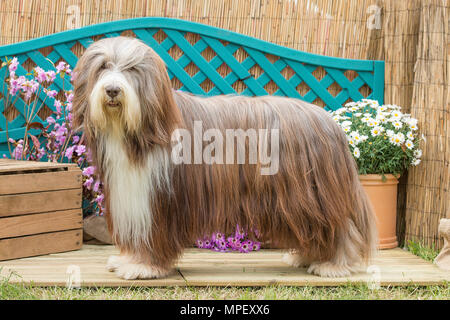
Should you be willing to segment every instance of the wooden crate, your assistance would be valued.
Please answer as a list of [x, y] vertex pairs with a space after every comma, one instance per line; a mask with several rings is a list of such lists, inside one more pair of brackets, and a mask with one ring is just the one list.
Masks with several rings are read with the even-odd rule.
[[0, 159], [0, 260], [6, 260], [81, 249], [82, 243], [82, 231], [83, 221], [81, 205], [82, 201], [82, 182], [81, 171], [76, 164], [67, 164]]

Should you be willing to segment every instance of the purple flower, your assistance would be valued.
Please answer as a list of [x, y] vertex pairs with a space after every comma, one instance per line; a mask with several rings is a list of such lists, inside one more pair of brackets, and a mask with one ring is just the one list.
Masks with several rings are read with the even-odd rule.
[[216, 243], [216, 244], [220, 241], [225, 240], [225, 238], [224, 234], [220, 233], [221, 232], [217, 232], [212, 235], [212, 241]]
[[9, 93], [14, 96], [15, 95], [16, 95], [18, 91], [22, 89], [22, 86], [26, 79], [24, 76], [20, 76], [19, 78], [16, 78], [12, 75], [10, 78], [10, 86]]
[[36, 80], [40, 83], [42, 83], [46, 81], [47, 80], [47, 76], [46, 73], [43, 69], [39, 67], [35, 67], [33, 70], [35, 80]]
[[72, 147], [68, 147], [66, 150], [65, 155], [68, 159], [72, 159], [73, 154], [74, 150], [77, 147], [75, 146], [70, 146]]
[[207, 248], [208, 249], [212, 247], [212, 243], [209, 239], [205, 239], [204, 242], [204, 248]]
[[22, 159], [23, 153], [23, 145], [20, 143], [18, 143], [16, 147], [14, 149], [12, 153], [13, 158], [16, 160]]
[[78, 156], [81, 156], [85, 151], [86, 153], [86, 147], [83, 145], [78, 145], [76, 148], [76, 152]]
[[104, 195], [102, 194], [101, 194], [97, 196], [95, 200], [96, 204], [97, 203], [100, 207], [104, 199]]
[[49, 125], [55, 124], [56, 121], [55, 120], [53, 117], [49, 116], [46, 120]]
[[73, 100], [74, 95], [73, 95], [72, 91], [67, 92], [65, 93], [66, 99], [68, 103], [71, 103]]
[[56, 90], [48, 90], [44, 88], [44, 92], [46, 93], [48, 97], [55, 98], [58, 93]]
[[219, 239], [221, 240], [216, 240], [217, 247], [223, 250], [226, 249], [227, 249], [227, 241], [226, 243], [225, 239]]
[[76, 135], [72, 137], [73, 144], [77, 144], [79, 142], [80, 138], [80, 137]]
[[54, 81], [56, 77], [56, 73], [53, 71], [49, 71], [47, 72], [46, 73], [47, 80], [48, 82], [52, 82]]
[[261, 247], [261, 243], [259, 242], [255, 242], [257, 241], [253, 242], [252, 249], [254, 251], [259, 251]]
[[94, 166], [90, 166], [83, 169], [82, 174], [85, 176], [92, 176], [94, 174], [95, 168]]
[[17, 67], [19, 63], [17, 57], [14, 57], [9, 63], [9, 68], [8, 66], [10, 73], [14, 73], [17, 69]]
[[56, 113], [59, 114], [63, 113], [62, 112], [61, 109], [62, 105], [60, 101], [59, 100], [55, 100], [54, 105], [56, 109]]
[[91, 176], [90, 178], [86, 180], [83, 184], [83, 186], [85, 186], [89, 191], [91, 188], [91, 186], [93, 182], [93, 178]]
[[100, 187], [100, 182], [101, 181], [97, 180], [94, 185], [93, 190], [94, 192], [98, 192]]
[[248, 240], [243, 242], [241, 247], [240, 250], [241, 252], [246, 253], [250, 252], [252, 249], [252, 241]]
[[63, 73], [71, 74], [71, 70], [69, 65], [63, 61], [60, 61], [56, 67], [57, 73], [60, 73], [65, 74]]
[[200, 248], [204, 248], [204, 241], [200, 239], [199, 238], [196, 242], [197, 247]]
[[240, 239], [244, 239], [246, 236], [246, 232], [237, 225], [235, 235], [236, 238]]

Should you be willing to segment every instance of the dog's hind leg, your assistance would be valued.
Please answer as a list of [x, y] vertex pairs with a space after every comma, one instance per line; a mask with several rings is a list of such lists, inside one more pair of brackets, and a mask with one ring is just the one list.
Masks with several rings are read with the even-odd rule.
[[363, 241], [361, 236], [358, 232], [353, 222], [349, 220], [349, 229], [347, 233], [341, 232], [338, 242], [337, 250], [333, 258], [327, 261], [320, 261], [312, 262], [306, 272], [324, 277], [345, 277], [350, 275], [355, 272], [361, 271], [362, 259], [359, 251], [360, 251], [361, 242]]

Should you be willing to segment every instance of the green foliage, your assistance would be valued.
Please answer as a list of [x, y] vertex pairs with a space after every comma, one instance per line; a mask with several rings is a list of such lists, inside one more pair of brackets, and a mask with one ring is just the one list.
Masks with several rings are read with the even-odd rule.
[[418, 256], [425, 260], [432, 262], [436, 258], [439, 253], [439, 252], [433, 244], [431, 248], [423, 245], [423, 243], [409, 240], [407, 246], [408, 250], [413, 254]]

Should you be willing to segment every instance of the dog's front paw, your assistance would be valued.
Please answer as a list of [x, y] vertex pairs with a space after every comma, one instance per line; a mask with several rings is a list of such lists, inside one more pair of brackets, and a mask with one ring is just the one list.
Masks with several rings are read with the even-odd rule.
[[165, 277], [169, 274], [169, 270], [164, 270], [150, 265], [144, 264], [140, 264], [126, 263], [119, 266], [115, 271], [117, 276], [121, 278], [126, 280], [141, 279], [152, 279]]
[[332, 278], [341, 277], [347, 277], [351, 275], [351, 268], [341, 265], [335, 264], [331, 262], [325, 262], [321, 263], [312, 263], [308, 269], [307, 271], [308, 273], [317, 275], [323, 277], [328, 277]]
[[287, 253], [283, 255], [282, 261], [287, 264], [294, 267], [304, 267], [309, 265], [309, 263], [307, 260], [297, 253], [293, 251], [288, 253]]
[[106, 266], [107, 270], [111, 272], [112, 272], [119, 268], [119, 267], [127, 262], [127, 258], [124, 256], [111, 255], [108, 259]]

